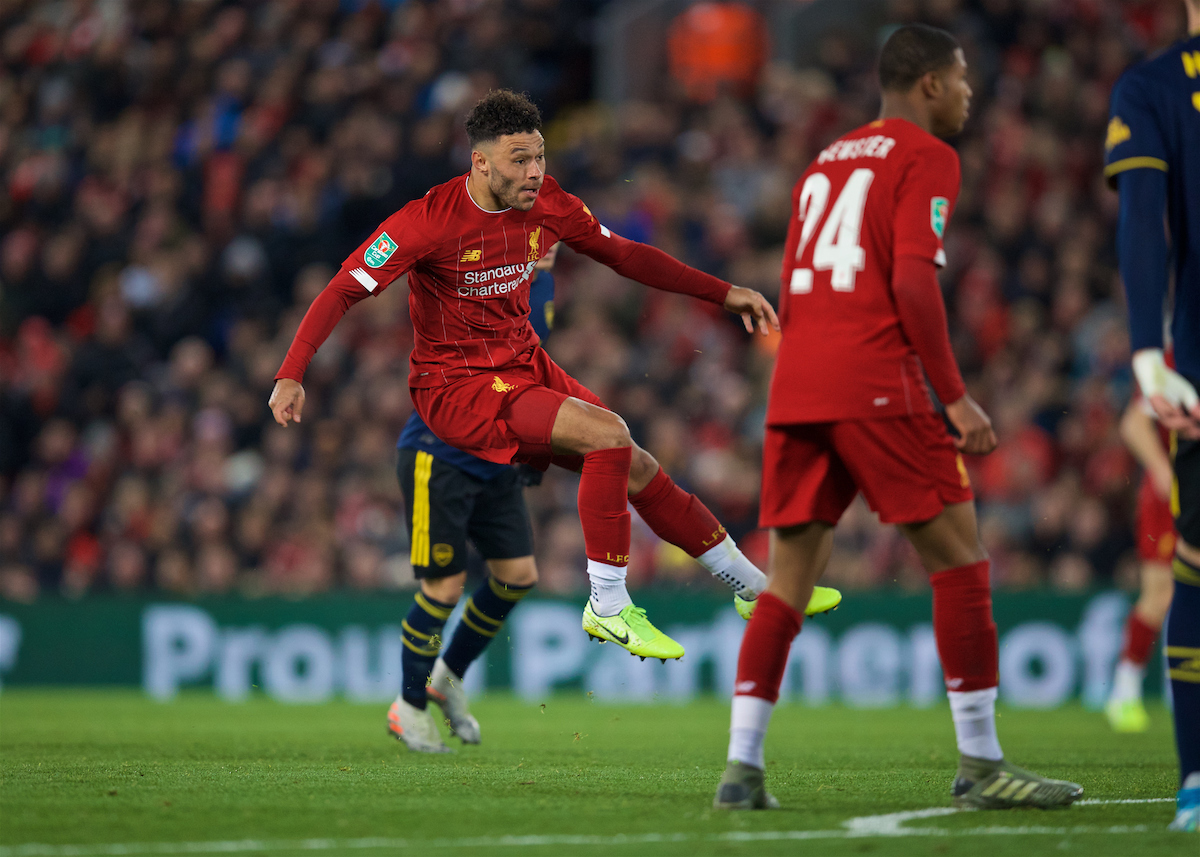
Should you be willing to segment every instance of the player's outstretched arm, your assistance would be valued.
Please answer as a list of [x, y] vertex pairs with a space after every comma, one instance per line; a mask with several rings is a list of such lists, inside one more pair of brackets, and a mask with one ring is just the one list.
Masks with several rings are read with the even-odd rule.
[[762, 294], [754, 290], [732, 286], [727, 294], [723, 305], [726, 310], [741, 315], [746, 331], [753, 334], [756, 326], [764, 336], [769, 334], [769, 328], [779, 331], [780, 325], [775, 310]]
[[990, 419], [980, 406], [967, 393], [955, 401], [946, 405], [946, 415], [959, 433], [959, 437], [955, 439], [955, 445], [961, 451], [968, 454], [979, 455], [987, 454], [994, 450], [998, 443]]
[[280, 368], [275, 377], [276, 383], [268, 403], [275, 421], [285, 428], [290, 421], [300, 423], [305, 395], [301, 382], [308, 365], [320, 346], [327, 338], [346, 311], [358, 301], [368, 296], [368, 292], [342, 268], [315, 299], [303, 318]]

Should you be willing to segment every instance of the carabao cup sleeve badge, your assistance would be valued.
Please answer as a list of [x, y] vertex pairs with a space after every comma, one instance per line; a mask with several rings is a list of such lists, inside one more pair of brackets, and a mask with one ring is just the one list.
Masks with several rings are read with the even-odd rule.
[[383, 232], [368, 248], [363, 256], [367, 266], [373, 268], [381, 268], [395, 252], [396, 244], [387, 233]]
[[949, 200], [943, 197], [933, 197], [931, 201], [931, 227], [936, 236], [941, 240], [943, 238], [947, 220], [947, 216], [949, 209]]

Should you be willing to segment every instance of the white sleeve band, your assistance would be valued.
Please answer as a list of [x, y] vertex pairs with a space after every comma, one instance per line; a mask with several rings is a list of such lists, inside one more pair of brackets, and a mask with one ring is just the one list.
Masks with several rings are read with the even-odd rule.
[[373, 292], [378, 287], [379, 283], [367, 272], [362, 268], [356, 268], [349, 271], [349, 274], [361, 284], [369, 292]]

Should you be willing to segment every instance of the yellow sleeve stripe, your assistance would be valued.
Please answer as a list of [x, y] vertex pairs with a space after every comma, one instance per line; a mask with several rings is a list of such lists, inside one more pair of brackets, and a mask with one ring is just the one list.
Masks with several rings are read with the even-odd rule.
[[1111, 177], [1119, 173], [1133, 169], [1144, 168], [1158, 169], [1164, 172], [1168, 172], [1168, 165], [1166, 161], [1154, 157], [1140, 156], [1127, 158], [1111, 163], [1105, 167], [1104, 173], [1105, 177]]
[[1182, 669], [1170, 669], [1168, 672], [1170, 678], [1174, 680], [1183, 681], [1193, 683], [1200, 683], [1200, 670], [1196, 670], [1188, 672]]
[[1176, 646], [1169, 646], [1165, 648], [1165, 653], [1168, 658], [1200, 658], [1200, 648]]

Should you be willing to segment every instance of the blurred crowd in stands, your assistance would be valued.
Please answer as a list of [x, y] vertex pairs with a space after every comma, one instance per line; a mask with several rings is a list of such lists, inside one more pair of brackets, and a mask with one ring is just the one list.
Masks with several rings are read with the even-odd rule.
[[[606, 105], [594, 100], [595, 21], [604, 0], [247, 0], [238, 4], [204, 0], [28, 0], [0, 5], [0, 511], [0, 599], [94, 592], [305, 594], [335, 589], [374, 590], [412, 584], [393, 446], [410, 408], [405, 367], [411, 339], [403, 281], [349, 312], [309, 369], [303, 424], [281, 429], [265, 406], [280, 361], [305, 309], [346, 255], [390, 212], [469, 167], [462, 117], [479, 96], [497, 85], [528, 91], [544, 112], [550, 172], [617, 233], [654, 244], [705, 270], [776, 297], [792, 184], [813, 156], [838, 135], [874, 118], [879, 105], [873, 67], [878, 33], [830, 32], [809, 68], [771, 62], [761, 3], [739, 8], [701, 4], [675, 19], [658, 100]], [[998, 586], [1073, 589], [1132, 579], [1132, 504], [1139, 472], [1117, 437], [1117, 419], [1132, 391], [1121, 292], [1111, 240], [1117, 201], [1100, 177], [1109, 90], [1125, 66], [1182, 34], [1180, 4], [1164, 0], [891, 0], [885, 14], [894, 23], [920, 20], [953, 30], [964, 44], [976, 97], [959, 148], [964, 185], [948, 236], [944, 283], [956, 351], [972, 392], [993, 417], [1002, 446], [970, 466]], [[550, 353], [626, 418], [635, 436], [681, 484], [703, 497], [753, 558], [765, 562], [766, 535], [756, 527], [762, 425], [773, 343], [750, 339], [722, 310], [643, 288], [567, 251], [557, 267], [558, 309]], [[924, 585], [915, 556], [858, 501], [840, 526], [827, 583], [848, 588]], [[544, 591], [581, 592], [586, 582], [572, 475], [553, 471], [529, 496]], [[631, 583], [708, 588], [710, 577], [635, 521]], [[735, 34], [754, 63], [696, 63], [706, 32], [702, 15], [737, 14]]]

